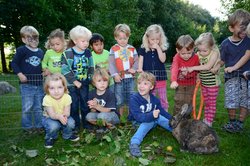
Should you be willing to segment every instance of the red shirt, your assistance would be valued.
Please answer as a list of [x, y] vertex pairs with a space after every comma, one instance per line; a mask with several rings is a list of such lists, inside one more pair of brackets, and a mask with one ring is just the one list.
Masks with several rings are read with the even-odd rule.
[[196, 71], [190, 72], [192, 73], [187, 73], [186, 75], [182, 73], [180, 69], [184, 67], [198, 66], [199, 64], [199, 59], [197, 54], [195, 53], [191, 58], [187, 60], [183, 60], [178, 53], [174, 56], [173, 61], [171, 67], [171, 82], [176, 81], [180, 85], [195, 85], [196, 83], [197, 76], [198, 72]]

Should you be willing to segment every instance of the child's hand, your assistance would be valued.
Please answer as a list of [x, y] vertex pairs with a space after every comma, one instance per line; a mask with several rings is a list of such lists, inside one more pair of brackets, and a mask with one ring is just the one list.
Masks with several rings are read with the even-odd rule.
[[135, 70], [131, 68], [131, 69], [128, 70], [128, 72], [132, 74], [136, 73], [136, 70]]
[[118, 75], [115, 75], [114, 79], [116, 83], [117, 81], [117, 83], [121, 82], [122, 78], [121, 79], [120, 75], [116, 74]]
[[67, 117], [66, 115], [59, 115], [58, 120], [64, 125], [68, 124], [67, 123], [68, 118]]
[[152, 44], [151, 43], [151, 48], [154, 49], [160, 48], [160, 46], [156, 43]]
[[188, 67], [186, 68], [188, 72], [189, 73], [190, 73], [194, 71], [192, 67]]
[[182, 75], [185, 76], [187, 75], [188, 71], [187, 67], [184, 67], [180, 68], [181, 72]]
[[217, 74], [219, 71], [220, 67], [221, 66], [217, 65], [215, 66], [210, 70], [213, 74]]
[[47, 69], [45, 69], [43, 73], [43, 76], [47, 76], [51, 74], [51, 72]]
[[228, 67], [224, 69], [225, 73], [230, 73], [234, 71], [235, 71], [234, 67]]
[[81, 88], [82, 85], [81, 82], [80, 82], [76, 80], [76, 81], [73, 82], [73, 83], [78, 89]]
[[137, 71], [138, 73], [142, 73], [144, 71], [142, 69], [138, 69]]
[[154, 109], [153, 114], [154, 118], [158, 118], [160, 111], [159, 109], [155, 110]]
[[18, 75], [20, 82], [24, 83], [28, 81], [26, 76], [22, 73], [18, 73], [17, 75]]
[[170, 86], [170, 88], [175, 89], [178, 87], [178, 83], [175, 81], [173, 81]]
[[95, 109], [97, 105], [98, 105], [97, 100], [95, 97], [93, 100], [89, 100], [87, 103], [90, 109]]

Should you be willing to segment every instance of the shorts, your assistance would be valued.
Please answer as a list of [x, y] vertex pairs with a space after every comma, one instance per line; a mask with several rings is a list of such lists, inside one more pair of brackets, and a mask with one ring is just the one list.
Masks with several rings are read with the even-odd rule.
[[243, 78], [239, 77], [235, 77], [235, 78], [228, 79], [225, 83], [225, 108], [230, 109], [237, 109], [241, 107], [247, 108], [248, 106], [248, 94], [247, 81]]

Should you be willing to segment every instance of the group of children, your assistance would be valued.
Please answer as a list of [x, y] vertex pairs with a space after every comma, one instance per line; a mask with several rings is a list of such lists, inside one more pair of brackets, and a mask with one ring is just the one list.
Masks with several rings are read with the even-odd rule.
[[[142, 46], [137, 51], [133, 46], [128, 44], [131, 31], [127, 24], [118, 24], [114, 30], [114, 37], [117, 43], [111, 47], [110, 51], [104, 50], [104, 38], [98, 33], [93, 34], [85, 27], [79, 25], [70, 30], [69, 35], [70, 40], [66, 46], [64, 32], [59, 29], [52, 31], [48, 38], [46, 45], [47, 50], [44, 56], [42, 50], [38, 48], [39, 34], [33, 26], [24, 26], [20, 31], [22, 40], [25, 45], [18, 48], [11, 64], [14, 71], [19, 76], [22, 101], [22, 127], [26, 130], [40, 130], [44, 127], [46, 133], [45, 140], [45, 147], [51, 148], [56, 140], [59, 128], [63, 131], [62, 138], [74, 141], [80, 140], [77, 134], [81, 127], [88, 129], [97, 124], [100, 118], [103, 126], [112, 128], [121, 121], [119, 117], [124, 115], [124, 106], [129, 104], [129, 120], [136, 122], [138, 128], [130, 142], [130, 153], [134, 156], [141, 156], [140, 145], [147, 133], [157, 124], [172, 132], [169, 122], [172, 116], [168, 112], [168, 105], [166, 85], [167, 75], [165, 64], [168, 45], [167, 39], [161, 26], [154, 24], [147, 28], [142, 40]], [[225, 106], [229, 112], [229, 122], [222, 128], [230, 132], [243, 131], [243, 122], [246, 116], [249, 101], [247, 93], [247, 79], [249, 75], [249, 61], [250, 39], [246, 35], [246, 27], [250, 20], [250, 15], [247, 11], [238, 9], [229, 18], [229, 30], [233, 33], [230, 37], [222, 42], [220, 51], [216, 45], [212, 33], [208, 32], [202, 34], [194, 41], [190, 35], [183, 35], [178, 38], [176, 44], [176, 54], [173, 59], [171, 70], [171, 88], [175, 89], [174, 104], [174, 115], [180, 112], [183, 104], [191, 104], [194, 90], [198, 75], [202, 85], [202, 92], [205, 102], [203, 122], [212, 127], [216, 109], [216, 100], [220, 86], [219, 68], [225, 64]], [[241, 109], [239, 120], [235, 119], [237, 107]], [[139, 73], [137, 81], [137, 93], [135, 93], [135, 73]], [[91, 81], [95, 89], [90, 91], [89, 86]], [[228, 74], [239, 69], [238, 75]], [[32, 122], [32, 114], [34, 114], [34, 126]], [[159, 99], [155, 97], [157, 92]]]

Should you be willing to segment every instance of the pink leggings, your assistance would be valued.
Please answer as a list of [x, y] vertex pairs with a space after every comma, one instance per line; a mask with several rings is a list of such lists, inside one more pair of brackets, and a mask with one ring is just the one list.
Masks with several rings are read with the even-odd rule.
[[204, 117], [207, 122], [212, 123], [214, 119], [216, 111], [216, 100], [218, 95], [219, 87], [220, 86], [208, 87], [202, 86], [202, 92], [204, 99], [205, 106], [204, 109], [204, 115], [205, 115]]
[[161, 103], [161, 106], [167, 111], [169, 106], [167, 98], [167, 85], [166, 80], [162, 81], [156, 81], [156, 84], [154, 89], [152, 93], [156, 96], [156, 94], [157, 92]]

